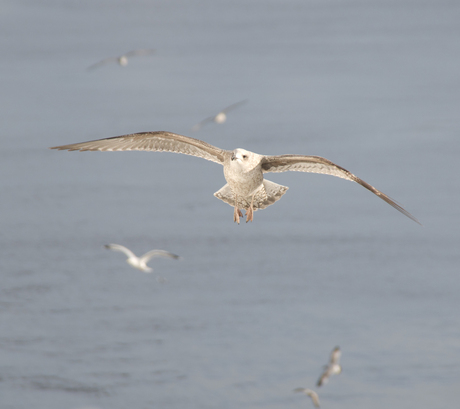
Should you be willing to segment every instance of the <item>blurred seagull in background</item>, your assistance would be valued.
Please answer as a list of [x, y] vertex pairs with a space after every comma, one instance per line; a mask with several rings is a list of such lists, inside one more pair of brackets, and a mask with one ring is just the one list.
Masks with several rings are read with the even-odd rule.
[[229, 106], [220, 111], [219, 113], [214, 116], [209, 117], [197, 124], [192, 127], [192, 131], [197, 131], [203, 127], [205, 125], [210, 122], [214, 122], [218, 124], [221, 124], [225, 122], [227, 118], [227, 112], [233, 110], [243, 104], [247, 102], [247, 99], [245, 99]]
[[311, 398], [312, 401], [315, 407], [319, 408], [320, 407], [320, 403], [318, 394], [314, 391], [310, 389], [306, 388], [297, 388], [293, 390], [295, 391], [293, 392], [300, 392], [304, 393]]
[[318, 388], [319, 387], [325, 384], [329, 381], [329, 377], [334, 374], [339, 374], [342, 372], [342, 368], [339, 363], [341, 352], [340, 348], [337, 346], [332, 352], [330, 358], [330, 363], [326, 366], [324, 371], [317, 383]]
[[157, 131], [132, 134], [73, 144], [52, 147], [52, 149], [75, 151], [124, 151], [137, 150], [181, 153], [198, 157], [223, 165], [224, 177], [228, 183], [213, 195], [234, 208], [234, 222], [238, 223], [243, 215], [240, 209], [244, 209], [246, 213], [246, 222], [253, 220], [253, 212], [259, 209], [263, 209], [275, 203], [284, 195], [289, 188], [264, 179], [264, 173], [294, 171], [327, 174], [355, 182], [359, 184], [414, 221], [420, 224], [418, 220], [388, 196], [345, 169], [324, 158], [317, 156], [295, 155], [284, 155], [270, 156], [262, 155], [242, 149], [224, 150], [197, 139], [164, 131]]
[[128, 63], [128, 57], [139, 56], [144, 56], [153, 54], [156, 51], [153, 49], [140, 49], [138, 50], [134, 50], [120, 56], [116, 57], [110, 57], [102, 60], [88, 67], [87, 70], [93, 70], [109, 63], [117, 63], [121, 66], [126, 66]]
[[140, 257], [137, 257], [132, 251], [125, 247], [121, 245], [117, 244], [109, 244], [104, 246], [106, 248], [110, 250], [117, 251], [124, 253], [128, 258], [127, 263], [145, 273], [149, 273], [153, 271], [153, 268], [148, 267], [146, 263], [152, 258], [157, 257], [163, 257], [168, 258], [179, 259], [179, 256], [169, 252], [162, 250], [152, 250], [146, 253]]

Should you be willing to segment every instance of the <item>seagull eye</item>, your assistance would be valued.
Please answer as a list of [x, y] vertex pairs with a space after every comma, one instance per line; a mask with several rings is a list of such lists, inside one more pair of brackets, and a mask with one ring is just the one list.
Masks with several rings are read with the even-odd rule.
[[243, 157], [242, 155], [243, 159], [247, 159], [247, 155], [243, 155]]

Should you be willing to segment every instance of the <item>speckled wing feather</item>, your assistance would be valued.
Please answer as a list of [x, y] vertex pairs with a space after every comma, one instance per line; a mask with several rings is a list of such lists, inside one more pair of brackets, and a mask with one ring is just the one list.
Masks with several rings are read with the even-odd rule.
[[281, 155], [277, 156], [267, 156], [263, 159], [262, 168], [264, 172], [279, 172], [292, 171], [307, 172], [331, 175], [355, 182], [366, 188], [406, 216], [419, 224], [422, 224], [412, 215], [388, 196], [345, 169], [324, 158], [316, 156], [292, 155]]
[[198, 157], [224, 165], [223, 164], [225, 155], [229, 155], [229, 152], [218, 148], [197, 139], [168, 132], [160, 131], [156, 132], [150, 132], [138, 133], [103, 139], [53, 147], [51, 149], [75, 151], [127, 151], [132, 150], [180, 153]]

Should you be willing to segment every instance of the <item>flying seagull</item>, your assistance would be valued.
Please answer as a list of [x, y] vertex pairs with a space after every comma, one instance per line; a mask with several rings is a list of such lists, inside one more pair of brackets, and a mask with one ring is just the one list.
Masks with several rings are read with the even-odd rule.
[[88, 70], [92, 70], [97, 68], [103, 65], [114, 62], [119, 64], [121, 66], [126, 66], [128, 63], [128, 57], [137, 56], [144, 56], [153, 54], [156, 51], [153, 49], [140, 49], [131, 51], [130, 51], [120, 56], [114, 57], [110, 57], [102, 60], [92, 65], [87, 68]]
[[293, 390], [295, 391], [293, 392], [300, 392], [304, 393], [311, 398], [312, 401], [315, 407], [319, 408], [320, 407], [320, 403], [318, 394], [314, 391], [310, 389], [306, 388], [297, 388]]
[[339, 374], [342, 372], [342, 368], [339, 363], [340, 358], [341, 354], [340, 348], [337, 346], [332, 352], [330, 358], [330, 363], [326, 366], [324, 371], [320, 378], [319, 378], [317, 382], [317, 386], [319, 387], [325, 384], [329, 381], [329, 377], [334, 374]]
[[124, 253], [128, 258], [127, 263], [145, 273], [149, 273], [153, 271], [153, 269], [147, 266], [147, 262], [154, 257], [163, 257], [168, 258], [179, 259], [179, 256], [169, 252], [162, 250], [152, 250], [146, 253], [140, 257], [137, 257], [132, 251], [125, 247], [121, 245], [117, 244], [110, 244], [103, 246], [109, 250], [118, 251]]
[[295, 171], [327, 174], [355, 182], [366, 188], [409, 218], [420, 224], [417, 219], [389, 197], [343, 168], [324, 158], [316, 156], [290, 155], [265, 156], [239, 148], [232, 151], [218, 148], [200, 140], [164, 131], [157, 131], [132, 134], [80, 143], [52, 147], [52, 149], [75, 151], [122, 151], [129, 150], [160, 151], [180, 153], [199, 157], [223, 165], [224, 174], [227, 184], [213, 195], [234, 207], [234, 221], [238, 223], [243, 215], [240, 209], [244, 209], [246, 213], [246, 222], [253, 220], [253, 211], [263, 209], [278, 201], [289, 188], [264, 179], [264, 173], [275, 172]]
[[240, 101], [229, 106], [225, 108], [215, 115], [207, 118], [192, 127], [192, 131], [198, 131], [202, 127], [208, 123], [210, 122], [214, 122], [218, 124], [221, 124], [225, 122], [227, 118], [227, 112], [228, 112], [234, 109], [247, 102], [247, 99]]

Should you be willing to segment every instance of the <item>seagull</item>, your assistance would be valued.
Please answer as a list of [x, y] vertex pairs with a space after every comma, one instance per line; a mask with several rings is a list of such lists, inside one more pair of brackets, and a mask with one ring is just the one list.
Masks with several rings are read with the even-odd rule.
[[247, 99], [240, 101], [229, 106], [220, 111], [219, 113], [214, 116], [209, 117], [197, 124], [192, 127], [192, 131], [198, 131], [202, 127], [208, 123], [210, 122], [214, 122], [218, 124], [221, 124], [225, 122], [227, 118], [227, 112], [228, 112], [247, 102]]
[[264, 209], [278, 201], [289, 188], [264, 179], [264, 173], [275, 172], [296, 171], [326, 174], [342, 178], [359, 184], [373, 193], [412, 220], [420, 224], [418, 220], [388, 196], [343, 168], [324, 158], [317, 156], [293, 155], [284, 155], [270, 156], [262, 155], [239, 148], [232, 151], [218, 148], [198, 139], [163, 131], [130, 134], [85, 142], [52, 147], [51, 149], [75, 151], [119, 151], [134, 150], [168, 152], [180, 153], [199, 157], [223, 165], [224, 176], [227, 182], [214, 196], [228, 204], [234, 207], [234, 222], [239, 223], [243, 215], [240, 209], [244, 209], [246, 213], [246, 222], [253, 221], [253, 212], [259, 209]]
[[154, 54], [155, 50], [153, 49], [140, 49], [136, 50], [130, 51], [120, 56], [114, 57], [110, 57], [102, 60], [92, 65], [87, 68], [89, 70], [93, 70], [103, 65], [114, 62], [119, 64], [121, 66], [126, 66], [128, 63], [128, 57], [137, 56], [142, 56]]
[[310, 397], [315, 407], [319, 408], [320, 407], [320, 403], [318, 394], [314, 391], [310, 389], [306, 388], [297, 388], [292, 391], [297, 392], [302, 392], [306, 394], [306, 395]]
[[128, 258], [127, 263], [145, 273], [149, 273], [153, 271], [153, 269], [147, 266], [147, 262], [154, 257], [164, 257], [168, 258], [179, 259], [179, 256], [169, 252], [162, 250], [152, 250], [146, 253], [140, 257], [137, 257], [132, 251], [125, 247], [121, 245], [117, 244], [110, 244], [103, 246], [109, 250], [118, 251], [124, 253]]
[[340, 348], [337, 346], [332, 352], [330, 358], [330, 363], [326, 366], [324, 371], [320, 378], [319, 378], [317, 382], [317, 386], [319, 387], [325, 384], [329, 381], [329, 377], [334, 374], [339, 374], [342, 372], [342, 368], [339, 363], [340, 358], [341, 354]]

